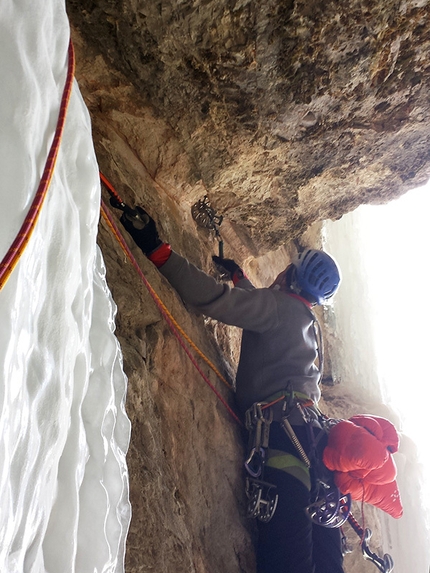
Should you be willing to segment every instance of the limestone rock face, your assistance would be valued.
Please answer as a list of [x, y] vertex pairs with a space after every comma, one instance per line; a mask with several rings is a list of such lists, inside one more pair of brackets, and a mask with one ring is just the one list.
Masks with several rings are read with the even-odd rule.
[[304, 230], [312, 222], [321, 218], [335, 218], [365, 202], [385, 202], [392, 196], [423, 183], [430, 174], [428, 95], [430, 35], [429, 8], [427, 0], [340, 1], [342, 2], [275, 0], [257, 3], [245, 0], [162, 0], [124, 0], [118, 3], [107, 0], [68, 0], [72, 21], [79, 27], [88, 44], [101, 52], [109, 65], [122, 72], [144, 100], [172, 130], [190, 160], [190, 179], [202, 179], [216, 204], [233, 226], [248, 237], [257, 248], [271, 248]]
[[[257, 286], [269, 284], [295, 251], [291, 239], [309, 240], [309, 226], [326, 218], [338, 218], [363, 203], [383, 203], [426, 181], [430, 175], [430, 103], [428, 93], [430, 70], [430, 8], [428, 0], [340, 1], [269, 0], [261, 3], [247, 0], [67, 0], [77, 58], [77, 78], [92, 118], [94, 141], [101, 169], [127, 203], [144, 205], [157, 222], [162, 238], [200, 267], [213, 273], [210, 256], [218, 250], [213, 232], [197, 227], [191, 216], [191, 206], [207, 193], [213, 207], [224, 216], [221, 228], [226, 254], [242, 265]], [[124, 354], [124, 367], [129, 377], [128, 412], [132, 422], [132, 440], [128, 458], [133, 516], [128, 542], [126, 568], [128, 573], [156, 571], [182, 573], [254, 573], [254, 524], [245, 519], [245, 498], [242, 485], [243, 431], [206, 384], [166, 324], [152, 298], [103, 222], [99, 239], [107, 265], [109, 283], [118, 306], [117, 332]], [[190, 313], [144, 255], [132, 247], [143, 273], [185, 331], [231, 382], [234, 378], [241, 333]], [[196, 360], [219, 394], [234, 408], [234, 398], [199, 356]], [[375, 569], [359, 557], [346, 557], [346, 571], [364, 573]], [[330, 388], [327, 410], [354, 402], [340, 398], [344, 389]], [[366, 522], [372, 526], [374, 516], [370, 512]], [[381, 542], [376, 534], [374, 548]]]

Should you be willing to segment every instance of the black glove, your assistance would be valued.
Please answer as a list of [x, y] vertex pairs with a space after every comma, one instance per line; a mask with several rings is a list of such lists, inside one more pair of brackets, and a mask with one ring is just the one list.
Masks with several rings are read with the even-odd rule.
[[242, 278], [244, 275], [242, 270], [233, 259], [225, 259], [214, 255], [212, 259], [215, 264], [225, 270], [230, 276], [231, 281], [236, 273], [237, 278]]
[[124, 227], [130, 234], [135, 242], [141, 249], [145, 255], [149, 255], [162, 244], [162, 242], [159, 237], [154, 220], [140, 207], [136, 207], [136, 210], [128, 209], [122, 213], [120, 221]]

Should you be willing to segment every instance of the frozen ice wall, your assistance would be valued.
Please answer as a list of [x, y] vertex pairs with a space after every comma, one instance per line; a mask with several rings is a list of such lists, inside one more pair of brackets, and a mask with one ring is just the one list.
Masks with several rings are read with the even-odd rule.
[[[0, 569], [2, 573], [44, 572], [53, 573], [118, 572], [123, 570], [125, 539], [129, 522], [128, 479], [125, 457], [131, 429], [124, 408], [126, 385], [118, 343], [113, 334], [115, 307], [105, 282], [103, 261], [96, 244], [100, 197], [97, 165], [93, 149], [89, 116], [75, 82], [73, 89], [55, 173], [35, 231], [20, 261], [0, 294]], [[22, 224], [38, 186], [55, 129], [67, 70], [67, 52], [70, 33], [64, 3], [59, 0], [2, 0], [0, 24], [0, 68], [3, 72], [0, 87], [0, 200], [0, 260], [4, 257]]]

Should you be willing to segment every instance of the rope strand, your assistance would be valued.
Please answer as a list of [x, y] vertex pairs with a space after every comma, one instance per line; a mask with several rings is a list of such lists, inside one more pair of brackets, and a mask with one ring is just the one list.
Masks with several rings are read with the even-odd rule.
[[[206, 363], [223, 383], [231, 390], [233, 390], [232, 386], [219, 371], [216, 367], [195, 344], [175, 320], [171, 314], [162, 302], [161, 299], [159, 299], [164, 311], [167, 313], [177, 329], [192, 348]], [[100, 172], [100, 178], [102, 182], [106, 187], [110, 195], [116, 199], [121, 204], [125, 204], [122, 198], [118, 193], [110, 181]], [[121, 245], [121, 236], [117, 228], [116, 229], [108, 223], [114, 235]]]
[[[170, 319], [183, 337], [193, 349], [206, 363], [223, 383], [231, 390], [233, 390], [232, 386], [219, 371], [216, 367], [195, 344], [175, 320], [167, 308], [162, 302], [161, 299], [159, 299], [164, 311], [169, 315]], [[100, 178], [102, 182], [106, 187], [110, 195], [116, 199], [121, 204], [125, 204], [123, 200], [109, 180], [100, 172]], [[108, 223], [114, 235], [120, 244], [122, 238], [117, 227], [116, 229]]]
[[63, 132], [74, 79], [75, 63], [74, 51], [72, 42], [70, 39], [68, 50], [68, 67], [65, 85], [61, 101], [59, 115], [54, 136], [39, 185], [32, 203], [23, 223], [15, 239], [0, 264], [0, 290], [3, 288], [17, 264], [27, 246], [35, 227], [43, 205], [54, 171]]
[[101, 214], [129, 260], [139, 275], [141, 279], [169, 327], [172, 332], [198, 372], [212, 391], [222, 403], [232, 417], [241, 425], [243, 425], [240, 419], [203, 372], [188, 348], [186, 347], [183, 337], [193, 348], [225, 383], [231, 388], [231, 387], [208, 358], [202, 353], [186, 334], [173, 317], [152, 287], [144, 275], [137, 262], [117, 227], [111, 215], [103, 201], [101, 203]]

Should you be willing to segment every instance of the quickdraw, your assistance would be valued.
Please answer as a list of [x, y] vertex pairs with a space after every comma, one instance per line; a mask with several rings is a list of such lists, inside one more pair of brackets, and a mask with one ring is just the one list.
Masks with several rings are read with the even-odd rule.
[[384, 554], [382, 558], [372, 551], [369, 546], [369, 541], [372, 535], [372, 532], [369, 528], [363, 529], [351, 513], [348, 517], [348, 523], [361, 539], [361, 548], [364, 559], [371, 561], [378, 569], [382, 573], [392, 573], [394, 566], [394, 562], [392, 558], [389, 554]]
[[275, 513], [278, 501], [278, 495], [276, 492], [276, 486], [263, 480], [264, 468], [266, 453], [269, 443], [270, 426], [273, 420], [273, 411], [270, 409], [264, 409], [264, 403], [255, 403], [246, 413], [246, 427], [250, 433], [250, 453], [244, 465], [250, 477], [246, 478], [245, 492], [248, 500], [247, 511], [247, 517], [252, 518], [256, 518], [265, 523], [269, 522]]
[[250, 433], [250, 445], [251, 443], [250, 453], [245, 463], [245, 467], [250, 475], [254, 478], [260, 477], [262, 473], [264, 464], [265, 452], [269, 445], [269, 440], [270, 426], [273, 420], [273, 412], [270, 410], [263, 410], [263, 403], [255, 403], [246, 413], [245, 425]]

